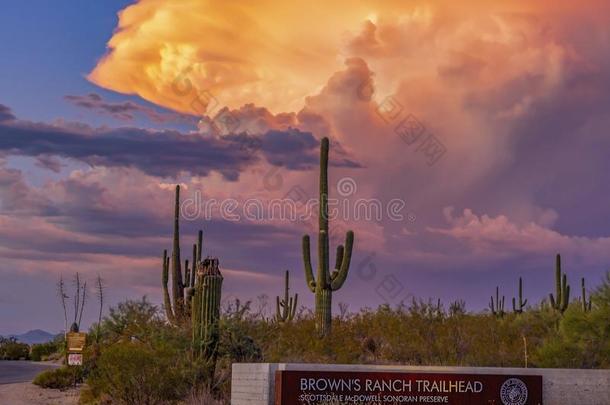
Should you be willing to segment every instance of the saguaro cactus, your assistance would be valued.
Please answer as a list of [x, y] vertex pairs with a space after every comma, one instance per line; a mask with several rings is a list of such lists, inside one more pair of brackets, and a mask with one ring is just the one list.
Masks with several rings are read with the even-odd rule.
[[496, 293], [495, 306], [494, 303], [494, 299], [493, 294], [491, 297], [489, 306], [492, 313], [494, 315], [499, 318], [501, 318], [505, 315], [504, 308], [505, 299], [504, 295], [500, 301], [499, 292], [499, 288], [497, 285], [496, 289]]
[[192, 305], [191, 319], [192, 323], [192, 338], [193, 354], [196, 359], [203, 360], [213, 370], [216, 361], [219, 338], [219, 329], [220, 309], [223, 278], [219, 269], [219, 262], [217, 258], [206, 258], [204, 261], [199, 263], [197, 270], [197, 277], [194, 295]]
[[290, 271], [286, 270], [285, 275], [285, 280], [284, 299], [280, 299], [279, 295], [276, 298], [276, 320], [281, 323], [284, 323], [292, 321], [295, 315], [298, 301], [298, 294], [295, 294], [294, 298], [289, 296], [289, 272]]
[[527, 304], [527, 299], [523, 300], [523, 294], [522, 296], [523, 288], [522, 279], [520, 276], [519, 279], [518, 306], [515, 297], [512, 298], [512, 302], [513, 310], [514, 312], [519, 314], [522, 313], [524, 308]]
[[167, 250], [163, 251], [162, 265], [163, 263], [162, 278], [162, 283], [164, 299], [164, 305], [166, 313], [167, 318], [171, 323], [175, 323], [175, 318], [174, 313], [172, 309], [172, 304], [168, 289], [169, 275], [169, 258], [167, 255]]
[[549, 298], [551, 307], [562, 314], [563, 314], [569, 305], [570, 287], [567, 282], [567, 278], [566, 274], [562, 274], [561, 267], [561, 258], [559, 253], [556, 256], [555, 283], [556, 285], [556, 293], [555, 297], [552, 293], [549, 294]]
[[180, 200], [180, 186], [176, 185], [175, 197], [174, 218], [173, 249], [171, 258], [172, 274], [172, 294], [174, 306], [174, 317], [178, 320], [184, 315], [184, 296], [182, 275], [180, 253], [179, 230]]
[[[174, 324], [180, 324], [188, 320], [191, 310], [191, 302], [194, 291], [196, 276], [196, 271], [198, 264], [201, 260], [202, 240], [202, 230], [199, 231], [198, 240], [197, 244], [193, 246], [193, 260], [189, 264], [189, 260], [185, 260], [184, 265], [184, 275], [182, 274], [180, 252], [179, 218], [180, 212], [180, 186], [177, 184], [175, 194], [174, 221], [173, 240], [173, 250], [170, 258], [165, 249], [163, 253], [162, 272], [162, 283], [164, 299], [164, 303], [167, 319]], [[171, 295], [168, 287], [170, 275], [170, 266], [171, 268]]]
[[581, 277], [581, 292], [582, 308], [584, 312], [588, 312], [591, 311], [592, 306], [592, 302], [590, 298], [589, 298], [588, 302], [586, 296], [585, 279]]
[[329, 235], [328, 212], [328, 162], [329, 142], [328, 138], [323, 138], [321, 142], [320, 160], [319, 201], [319, 224], [318, 247], [317, 279], [314, 279], [310, 251], [310, 240], [308, 235], [304, 235], [302, 241], [302, 249], [305, 275], [308, 288], [315, 294], [315, 307], [316, 327], [319, 334], [324, 337], [330, 333], [332, 320], [332, 292], [341, 288], [347, 278], [351, 257], [354, 238], [354, 234], [351, 230], [346, 233], [345, 246], [341, 245], [337, 246], [337, 253], [335, 269], [331, 275], [329, 267]]

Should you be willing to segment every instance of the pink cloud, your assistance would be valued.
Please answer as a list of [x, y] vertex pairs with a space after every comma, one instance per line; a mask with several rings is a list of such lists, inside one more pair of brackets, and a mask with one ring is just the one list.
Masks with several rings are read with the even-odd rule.
[[505, 257], [517, 254], [533, 254], [551, 257], [555, 253], [564, 253], [577, 256], [589, 263], [593, 263], [610, 259], [610, 237], [603, 237], [595, 238], [565, 235], [539, 224], [532, 222], [517, 224], [513, 222], [505, 215], [490, 216], [485, 214], [478, 216], [470, 209], [464, 209], [462, 216], [454, 216], [452, 207], [444, 208], [444, 213], [450, 228], [443, 228], [427, 227], [429, 232], [449, 237], [464, 243], [472, 253], [483, 256], [490, 256]]

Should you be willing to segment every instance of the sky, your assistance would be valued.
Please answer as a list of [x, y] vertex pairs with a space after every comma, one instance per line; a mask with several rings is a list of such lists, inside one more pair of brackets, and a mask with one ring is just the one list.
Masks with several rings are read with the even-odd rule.
[[[62, 330], [63, 315], [55, 287], [61, 276], [70, 285], [76, 271], [92, 286], [98, 274], [105, 281], [107, 305], [143, 296], [160, 305], [162, 249], [171, 249], [174, 186], [181, 184], [181, 242], [183, 258], [188, 258], [199, 228], [204, 232], [204, 255], [218, 256], [225, 280], [223, 301], [248, 300], [272, 314], [274, 297], [282, 291], [284, 270], [291, 270], [291, 287], [306, 307], [314, 305], [305, 283], [301, 255], [301, 235], [310, 234], [315, 248], [317, 225], [310, 202], [317, 198], [320, 138], [330, 138], [331, 250], [351, 228], [356, 234], [350, 274], [344, 286], [334, 294], [334, 304], [347, 303], [351, 311], [420, 298], [465, 301], [468, 310], [483, 311], [497, 285], [509, 303], [522, 276], [528, 302], [538, 302], [554, 290], [554, 254], [562, 253], [563, 267], [575, 292], [582, 276], [592, 288], [608, 269], [610, 258], [610, 196], [605, 178], [610, 169], [610, 5], [605, 1], [414, 1], [257, 2], [222, 2], [141, 0], [92, 2], [13, 2], [5, 4], [0, 19], [0, 235], [0, 335], [35, 329]], [[86, 324], [96, 319], [96, 299], [92, 289], [85, 311]], [[277, 202], [297, 211], [299, 216], [284, 215]]]

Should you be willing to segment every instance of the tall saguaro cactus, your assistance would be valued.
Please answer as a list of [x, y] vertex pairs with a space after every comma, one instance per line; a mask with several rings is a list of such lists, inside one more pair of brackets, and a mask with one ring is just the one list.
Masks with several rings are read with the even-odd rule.
[[584, 312], [588, 312], [591, 311], [592, 306], [592, 302], [590, 296], [588, 301], [586, 297], [585, 279], [581, 277], [581, 292], [582, 308]]
[[171, 259], [172, 273], [172, 294], [174, 305], [174, 315], [178, 321], [182, 317], [184, 312], [183, 285], [180, 254], [179, 229], [180, 201], [180, 186], [176, 185], [175, 197], [174, 218], [173, 247]]
[[519, 277], [518, 299], [518, 304], [516, 301], [515, 297], [512, 298], [512, 302], [513, 310], [514, 312], [519, 314], [522, 313], [524, 308], [527, 304], [527, 299], [523, 300], [523, 286], [522, 279], [523, 278]]
[[314, 278], [310, 252], [310, 240], [308, 235], [304, 235], [302, 241], [302, 249], [305, 275], [308, 288], [315, 294], [315, 307], [316, 327], [319, 334], [324, 337], [330, 333], [332, 320], [332, 292], [341, 288], [347, 278], [351, 257], [354, 238], [354, 234], [351, 230], [346, 233], [345, 245], [338, 245], [335, 269], [331, 274], [329, 267], [329, 235], [328, 212], [328, 164], [329, 142], [328, 138], [323, 138], [321, 142], [320, 159], [319, 204], [319, 223], [318, 248], [317, 279]]
[[197, 270], [197, 277], [194, 296], [193, 296], [191, 316], [192, 326], [192, 344], [194, 357], [206, 363], [211, 370], [212, 375], [216, 360], [219, 338], [219, 329], [220, 309], [223, 277], [220, 272], [218, 259], [207, 258], [199, 264]]
[[499, 288], [497, 285], [496, 289], [496, 293], [495, 306], [494, 303], [494, 299], [493, 294], [491, 297], [489, 306], [492, 313], [494, 315], [499, 318], [501, 318], [505, 315], [504, 308], [505, 299], [504, 295], [500, 301], [499, 292]]
[[562, 274], [561, 267], [561, 258], [559, 253], [556, 256], [555, 280], [556, 288], [556, 293], [555, 297], [551, 292], [549, 296], [551, 307], [562, 314], [563, 314], [569, 305], [570, 287], [567, 282], [567, 277], [565, 273]]
[[286, 270], [285, 275], [285, 280], [284, 299], [280, 299], [279, 295], [276, 298], [276, 320], [281, 323], [289, 322], [293, 320], [295, 315], [298, 301], [298, 294], [295, 294], [294, 298], [289, 296], [289, 272], [290, 271]]
[[[197, 244], [193, 246], [193, 256], [192, 261], [184, 260], [184, 276], [181, 267], [179, 226], [180, 204], [180, 187], [178, 184], [175, 190], [174, 222], [173, 233], [173, 249], [170, 257], [165, 249], [163, 253], [162, 272], [162, 283], [164, 299], [164, 303], [167, 319], [174, 324], [181, 324], [188, 320], [191, 310], [191, 303], [194, 292], [196, 277], [196, 271], [198, 264], [201, 260], [202, 242], [202, 230], [199, 231]], [[171, 295], [168, 287], [170, 275], [171, 268]]]

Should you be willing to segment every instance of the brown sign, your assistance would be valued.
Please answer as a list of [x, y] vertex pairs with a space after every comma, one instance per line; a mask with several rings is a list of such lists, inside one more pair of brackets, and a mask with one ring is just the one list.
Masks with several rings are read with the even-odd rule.
[[465, 405], [542, 405], [542, 376], [522, 375], [453, 374], [431, 373], [389, 372], [344, 372], [322, 371], [276, 371], [275, 405], [399, 405], [438, 404]]
[[67, 333], [67, 342], [68, 352], [82, 352], [84, 348], [86, 340], [86, 333], [72, 332]]

